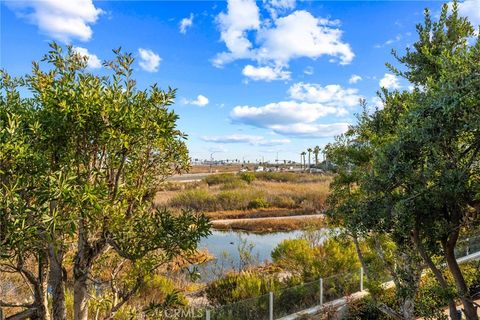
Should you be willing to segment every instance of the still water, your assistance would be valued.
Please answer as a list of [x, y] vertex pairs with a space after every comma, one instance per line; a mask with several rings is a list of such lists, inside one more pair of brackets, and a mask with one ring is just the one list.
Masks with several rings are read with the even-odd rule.
[[271, 260], [271, 252], [279, 243], [286, 239], [293, 239], [298, 238], [302, 235], [302, 231], [282, 232], [263, 234], [258, 234], [235, 231], [214, 231], [208, 238], [202, 239], [198, 247], [200, 249], [206, 248], [216, 259], [198, 267], [203, 280], [211, 280], [220, 276], [229, 270], [233, 269], [237, 270], [242, 268], [242, 261], [244, 262], [240, 257], [241, 252], [246, 252], [250, 257], [250, 265], [259, 264]]

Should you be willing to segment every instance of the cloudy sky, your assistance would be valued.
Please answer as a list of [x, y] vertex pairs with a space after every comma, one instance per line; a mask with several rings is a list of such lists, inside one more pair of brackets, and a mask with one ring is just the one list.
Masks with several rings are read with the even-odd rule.
[[[1, 2], [1, 66], [14, 75], [29, 73], [31, 61], [40, 59], [51, 40], [73, 45], [78, 52], [89, 57], [89, 67], [92, 72], [103, 73], [101, 61], [112, 58], [111, 49], [121, 47], [135, 55], [135, 75], [141, 88], [157, 83], [162, 87], [172, 86], [179, 89], [174, 110], [180, 115], [179, 128], [189, 135], [188, 142], [192, 158], [209, 158], [212, 151], [217, 159], [235, 158], [249, 160], [278, 158], [297, 160], [301, 151], [316, 145], [322, 147], [355, 121], [355, 114], [359, 112], [359, 98], [365, 98], [371, 108], [381, 105], [375, 96], [381, 86], [391, 89], [408, 90], [409, 84], [390, 73], [384, 62], [395, 62], [391, 54], [392, 48], [402, 52], [416, 40], [415, 25], [423, 20], [423, 9], [429, 7], [434, 15], [439, 13], [442, 1], [325, 1], [266, 0], [192, 1], [144, 1], [38, 0], [32, 1], [9, 0]], [[460, 12], [468, 16], [477, 27], [480, 23], [480, 0], [466, 0], [460, 4]]]

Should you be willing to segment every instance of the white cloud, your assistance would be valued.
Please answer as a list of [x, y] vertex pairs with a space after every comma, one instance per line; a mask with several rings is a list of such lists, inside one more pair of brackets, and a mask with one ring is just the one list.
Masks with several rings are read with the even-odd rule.
[[374, 109], [376, 109], [380, 110], [384, 109], [384, 105], [382, 100], [377, 96], [376, 96], [371, 99], [371, 104], [373, 105]]
[[160, 64], [161, 59], [159, 55], [148, 49], [139, 48], [138, 51], [140, 56], [140, 60], [139, 64], [142, 69], [148, 72], [157, 72]]
[[337, 123], [323, 124], [301, 123], [295, 123], [297, 124], [285, 125], [276, 125], [271, 128], [278, 133], [293, 136], [306, 138], [310, 138], [331, 137], [344, 133], [348, 130], [349, 124], [347, 123]]
[[96, 22], [99, 16], [104, 11], [95, 7], [92, 0], [76, 0], [60, 1], [56, 0], [26, 1], [21, 0], [17, 1], [7, 1], [6, 5], [12, 9], [19, 16], [26, 19], [31, 23], [37, 26], [41, 32], [55, 39], [69, 44], [73, 38], [82, 41], [87, 41], [91, 39], [93, 33], [90, 25]]
[[290, 95], [293, 99], [314, 103], [319, 103], [339, 108], [340, 107], [352, 107], [358, 105], [359, 101], [362, 97], [357, 94], [359, 90], [348, 88], [346, 89], [339, 85], [328, 85], [324, 87], [320, 85], [300, 82], [292, 85], [288, 91]]
[[[480, 26], [480, 0], [466, 0], [458, 3], [458, 7], [459, 13], [460, 15], [468, 18], [469, 20], [477, 29], [478, 31], [478, 26]], [[448, 7], [452, 8], [453, 5], [454, 4], [450, 2]]]
[[209, 99], [203, 95], [199, 94], [196, 99], [192, 100], [184, 99], [183, 102], [185, 104], [189, 104], [198, 106], [202, 107], [206, 106], [209, 102]]
[[273, 140], [268, 140], [262, 141], [257, 145], [264, 146], [275, 146], [282, 145], [286, 144], [291, 143], [291, 140], [287, 139], [271, 139]]
[[383, 43], [381, 44], [377, 44], [373, 47], [377, 48], [380, 48], [391, 45], [392, 44], [398, 42], [402, 39], [402, 35], [401, 34], [397, 34], [394, 38], [389, 39]]
[[254, 0], [229, 0], [228, 3], [227, 13], [220, 13], [216, 19], [221, 31], [221, 38], [225, 43], [229, 51], [228, 53], [220, 53], [213, 61], [214, 65], [221, 66], [226, 63], [241, 58], [246, 58], [251, 56], [250, 49], [252, 48], [252, 44], [247, 36], [247, 31], [250, 30], [259, 29], [260, 23], [259, 10]]
[[[268, 65], [286, 68], [290, 60], [302, 57], [316, 59], [322, 56], [329, 56], [333, 57], [342, 64], [348, 64], [354, 59], [354, 54], [349, 44], [342, 41], [342, 32], [338, 27], [339, 21], [313, 17], [312, 13], [302, 10], [298, 10], [282, 17], [261, 21], [258, 7], [254, 0], [229, 0], [227, 13], [220, 13], [217, 20], [221, 34], [221, 38], [229, 51], [218, 53], [212, 62], [215, 66], [220, 67], [232, 61], [239, 59], [250, 59], [258, 62], [260, 66]], [[288, 8], [294, 8], [294, 1], [275, 1], [269, 2], [269, 6]], [[250, 40], [255, 39], [255, 46]]]
[[309, 123], [313, 122], [321, 117], [338, 113], [337, 108], [317, 103], [312, 103], [292, 101], [282, 101], [280, 102], [270, 103], [262, 107], [244, 106], [237, 106], [233, 108], [230, 114], [232, 120], [259, 127], [266, 128], [270, 128], [275, 125], [280, 124], [285, 125], [293, 123]]
[[350, 77], [350, 78], [348, 82], [351, 84], [354, 84], [362, 80], [362, 77], [358, 75], [354, 74]]
[[312, 66], [307, 66], [304, 70], [303, 72], [308, 75], [312, 75], [314, 74], [314, 70]]
[[200, 138], [204, 141], [216, 143], [247, 143], [251, 145], [268, 146], [273, 146], [287, 144], [291, 142], [289, 139], [274, 139], [268, 140], [261, 136], [240, 134], [231, 134], [233, 135], [219, 136], [206, 136]]
[[88, 49], [80, 47], [74, 47], [73, 50], [80, 55], [84, 57], [87, 57], [87, 66], [90, 68], [94, 69], [101, 68], [102, 65], [100, 60], [96, 55], [92, 54], [88, 51]]
[[194, 16], [192, 12], [188, 18], [183, 18], [180, 22], [179, 27], [179, 31], [183, 34], [184, 34], [188, 31], [186, 30], [193, 25], [193, 20]]
[[268, 4], [275, 8], [286, 9], [294, 9], [296, 4], [296, 0], [271, 0], [266, 2], [268, 3]]
[[322, 137], [333, 136], [344, 132], [348, 129], [348, 124], [344, 122], [330, 123], [319, 123], [319, 119], [329, 116], [342, 117], [348, 114], [347, 109], [358, 105], [361, 97], [357, 93], [357, 89], [344, 88], [339, 85], [332, 85], [322, 86], [318, 84], [312, 84], [300, 82], [292, 85], [288, 91], [291, 100], [270, 103], [259, 107], [253, 106], [237, 106], [232, 109], [230, 117], [234, 123], [241, 123], [270, 130], [276, 134], [306, 138], [307, 137]]
[[265, 6], [265, 8], [270, 14], [273, 20], [277, 19], [278, 15], [287, 11], [290, 10], [294, 9], [296, 5], [296, 0], [264, 0], [263, 2]]
[[345, 43], [341, 41], [342, 31], [334, 26], [339, 22], [314, 17], [306, 10], [295, 11], [290, 15], [276, 19], [274, 28], [265, 28], [260, 30], [258, 34], [258, 40], [262, 45], [258, 50], [257, 57], [261, 60], [272, 60], [281, 65], [286, 64], [292, 59], [302, 57], [306, 57], [314, 59], [318, 58], [324, 55], [333, 56], [340, 59], [340, 64], [348, 64], [353, 60], [354, 56], [349, 44]]
[[382, 87], [388, 89], [396, 89], [400, 88], [399, 80], [398, 77], [393, 74], [385, 73], [384, 76], [379, 82], [380, 87]]
[[255, 67], [251, 65], [247, 65], [243, 68], [242, 73], [243, 75], [256, 81], [261, 80], [269, 81], [276, 80], [289, 80], [291, 72], [283, 70], [279, 67], [272, 68], [268, 66], [264, 67]]

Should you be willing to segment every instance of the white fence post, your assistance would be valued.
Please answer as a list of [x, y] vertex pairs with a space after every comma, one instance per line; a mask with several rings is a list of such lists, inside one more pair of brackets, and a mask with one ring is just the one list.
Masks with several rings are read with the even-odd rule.
[[362, 266], [360, 269], [360, 291], [363, 292], [364, 290], [364, 270]]
[[211, 315], [211, 311], [208, 309], [206, 309], [206, 320], [210, 320]]
[[269, 292], [269, 320], [273, 320], [273, 292]]
[[320, 306], [323, 306], [323, 278], [320, 278], [319, 280], [320, 296]]

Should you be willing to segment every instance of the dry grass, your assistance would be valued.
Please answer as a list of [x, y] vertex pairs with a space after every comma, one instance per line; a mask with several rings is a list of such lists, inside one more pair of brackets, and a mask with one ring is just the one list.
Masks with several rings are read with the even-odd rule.
[[189, 208], [201, 211], [210, 212], [256, 209], [268, 207], [286, 209], [301, 209], [310, 213], [321, 212], [325, 209], [325, 201], [328, 195], [330, 179], [326, 177], [323, 181], [317, 182], [302, 182], [304, 183], [290, 182], [254, 181], [250, 185], [246, 184], [231, 185], [223, 184], [209, 186], [202, 184], [193, 189], [179, 191], [175, 194], [170, 191], [160, 192], [157, 196], [157, 204], [169, 205], [173, 207], [182, 208]]
[[236, 219], [255, 218], [278, 217], [305, 215], [312, 213], [302, 209], [288, 209], [271, 207], [269, 208], [256, 209], [246, 210], [233, 210], [210, 212], [206, 213], [207, 217], [213, 220], [218, 219]]
[[[325, 210], [325, 203], [329, 192], [330, 176], [301, 174], [270, 173], [265, 175], [249, 184], [237, 177], [208, 185], [206, 182], [188, 183], [183, 183], [181, 188], [176, 188], [176, 184], [157, 194], [156, 199], [156, 204], [170, 206], [176, 208], [192, 209], [205, 212], [211, 220], [220, 219], [234, 219], [272, 217], [280, 217], [321, 213]], [[284, 220], [280, 219], [273, 221], [234, 222], [228, 226], [219, 226], [218, 229], [237, 229], [260, 232], [293, 230], [305, 228], [307, 220]], [[289, 182], [279, 182], [283, 179]]]
[[323, 216], [313, 218], [313, 217], [307, 219], [303, 218], [293, 219], [295, 218], [281, 219], [283, 218], [264, 220], [266, 219], [259, 220], [255, 219], [247, 220], [239, 220], [238, 222], [220, 223], [214, 223], [213, 227], [218, 230], [240, 230], [258, 233], [281, 232], [314, 228], [319, 229], [325, 226], [325, 222]]

